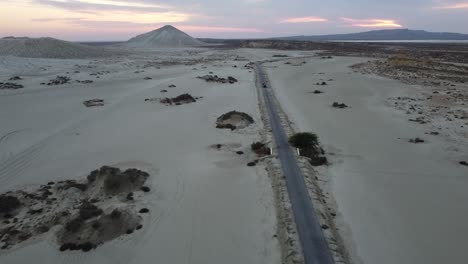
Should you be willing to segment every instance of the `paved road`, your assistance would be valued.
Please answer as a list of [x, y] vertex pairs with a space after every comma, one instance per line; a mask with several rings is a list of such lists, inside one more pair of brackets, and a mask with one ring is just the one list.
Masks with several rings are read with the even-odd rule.
[[293, 151], [288, 142], [288, 138], [281, 124], [278, 113], [275, 109], [274, 99], [274, 95], [269, 83], [267, 76], [260, 63], [255, 63], [255, 71], [258, 77], [259, 82], [262, 87], [262, 93], [264, 97], [274, 138], [277, 145], [279, 159], [282, 165], [282, 169], [286, 179], [287, 188], [292, 205], [293, 212], [306, 264], [330, 264], [335, 263], [333, 259], [324, 236], [312, 203], [302, 174]]

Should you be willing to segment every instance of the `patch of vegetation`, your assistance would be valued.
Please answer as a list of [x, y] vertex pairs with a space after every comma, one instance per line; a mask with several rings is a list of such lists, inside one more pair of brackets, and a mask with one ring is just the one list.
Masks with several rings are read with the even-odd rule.
[[313, 133], [304, 132], [302, 133], [297, 133], [290, 137], [289, 141], [291, 145], [299, 149], [300, 156], [308, 157], [310, 162], [312, 166], [318, 166], [327, 165], [328, 161], [325, 155], [325, 151], [319, 146], [318, 136]]
[[270, 150], [271, 149], [267, 147], [266, 144], [265, 144], [261, 142], [254, 142], [256, 143], [252, 143], [251, 146], [252, 151], [258, 155], [261, 156], [271, 155]]
[[318, 137], [316, 134], [307, 132], [300, 132], [302, 133], [297, 133], [290, 137], [289, 139], [289, 143], [293, 146], [300, 149], [305, 148], [310, 148], [318, 145]]

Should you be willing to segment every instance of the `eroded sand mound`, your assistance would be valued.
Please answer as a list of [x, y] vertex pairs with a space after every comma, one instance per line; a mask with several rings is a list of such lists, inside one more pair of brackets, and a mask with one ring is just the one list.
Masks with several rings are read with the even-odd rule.
[[249, 115], [243, 112], [233, 111], [227, 113], [222, 115], [218, 118], [216, 123], [216, 127], [222, 129], [232, 129], [230, 130], [240, 129], [244, 128], [254, 123], [254, 119]]
[[100, 169], [93, 171], [86, 179], [78, 180], [69, 180], [57, 182], [50, 182], [46, 185], [8, 192], [0, 195], [0, 248], [6, 250], [49, 231], [55, 226], [61, 226], [60, 230], [56, 234], [57, 240], [61, 250], [79, 250], [88, 251], [108, 241], [142, 228], [141, 222], [142, 218], [137, 211], [139, 202], [144, 193], [151, 190], [144, 185], [150, 174], [136, 169], [130, 169], [123, 171], [117, 168], [104, 166]]
[[75, 59], [83, 58], [102, 57], [111, 56], [117, 52], [102, 48], [88, 46], [51, 38], [17, 38], [9, 37], [7, 38], [0, 39], [0, 56], [8, 56], [8, 55], [20, 57], [41, 58]]

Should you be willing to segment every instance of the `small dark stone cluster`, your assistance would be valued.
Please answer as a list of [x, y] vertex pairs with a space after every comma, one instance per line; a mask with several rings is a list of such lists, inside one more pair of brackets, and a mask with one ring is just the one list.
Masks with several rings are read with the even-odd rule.
[[20, 84], [12, 83], [7, 82], [7, 83], [0, 82], [0, 90], [3, 89], [19, 89], [24, 88], [24, 86]]
[[46, 85], [50, 86], [55, 85], [61, 85], [69, 83], [71, 80], [71, 78], [67, 76], [57, 76], [56, 78], [49, 81]]
[[260, 160], [257, 160], [247, 163], [248, 168], [249, 167], [253, 167], [257, 165], [259, 161]]
[[100, 99], [90, 99], [92, 100], [87, 100], [82, 103], [87, 107], [91, 107], [104, 106], [104, 100]]
[[77, 83], [86, 84], [90, 84], [95, 82], [92, 80], [86, 80], [80, 81], [82, 80], [76, 80]]
[[417, 144], [421, 143], [423, 143], [426, 141], [420, 138], [416, 137], [417, 138], [413, 138], [408, 141], [411, 143]]
[[346, 104], [342, 103], [334, 102], [332, 105], [332, 107], [341, 109], [348, 108], [348, 106]]
[[87, 252], [98, 247], [90, 242], [86, 242], [82, 244], [68, 243], [66, 243], [61, 246], [59, 250], [62, 251], [71, 250], [71, 251], [75, 250], [78, 251], [80, 250], [84, 252]]
[[197, 78], [205, 80], [207, 82], [227, 83], [233, 84], [239, 81], [235, 78], [231, 76], [226, 77], [228, 78], [223, 78], [219, 77], [216, 75], [204, 75], [206, 76], [201, 76], [197, 77]]
[[[193, 103], [200, 98], [195, 98], [189, 94], [186, 93], [173, 98], [166, 98], [160, 99], [160, 103], [168, 105], [174, 105], [172, 104], [179, 105]], [[145, 99], [145, 101], [149, 101], [149, 99]]]

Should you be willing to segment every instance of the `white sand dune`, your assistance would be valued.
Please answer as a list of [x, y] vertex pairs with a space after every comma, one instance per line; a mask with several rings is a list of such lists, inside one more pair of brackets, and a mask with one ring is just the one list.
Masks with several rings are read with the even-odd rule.
[[[354, 254], [364, 263], [405, 264], [465, 263], [468, 258], [466, 247], [468, 243], [468, 211], [465, 203], [468, 199], [468, 180], [466, 167], [460, 166], [457, 161], [467, 159], [468, 148], [466, 140], [455, 145], [442, 136], [424, 135], [432, 128], [409, 122], [407, 115], [386, 105], [385, 99], [394, 96], [410, 96], [418, 92], [418, 87], [405, 85], [397, 81], [354, 73], [347, 67], [366, 59], [337, 57], [331, 60], [311, 59], [303, 66], [298, 67], [279, 63], [270, 64], [278, 68], [269, 68], [269, 74], [282, 106], [299, 130], [316, 132], [329, 153], [333, 153], [331, 167], [321, 172], [320, 178], [330, 179], [332, 192], [336, 199], [341, 221], [346, 224], [341, 229], [348, 242], [355, 250]], [[420, 136], [429, 141], [424, 144], [410, 144], [407, 139]], [[336, 101], [350, 105], [349, 109], [336, 109], [329, 106]], [[313, 86], [321, 80], [335, 79], [326, 86]], [[319, 95], [311, 93], [315, 88], [325, 92]]]
[[[151, 192], [145, 195], [145, 205], [151, 212], [145, 215], [141, 231], [106, 244], [88, 253], [74, 252], [60, 252], [52, 235], [25, 244], [14, 250], [0, 253], [0, 262], [12, 264], [27, 263], [37, 260], [46, 263], [182, 263], [280, 263], [280, 252], [275, 237], [276, 221], [271, 184], [262, 165], [256, 168], [246, 167], [247, 162], [254, 158], [249, 149], [251, 143], [259, 138], [260, 118], [252, 74], [241, 68], [242, 62], [210, 63], [202, 69], [201, 65], [141, 68], [151, 59], [142, 54], [143, 60], [119, 59], [102, 61], [68, 60], [37, 60], [38, 65], [47, 69], [24, 77], [25, 89], [14, 91], [0, 91], [0, 193], [27, 185], [86, 176], [90, 171], [107, 164], [124, 168], [135, 167], [149, 172]], [[215, 123], [218, 116], [234, 109], [244, 111], [252, 115], [257, 122], [248, 129], [236, 132], [216, 129]], [[38, 85], [44, 80], [52, 78], [58, 73], [81, 71], [70, 75], [73, 79], [90, 78], [90, 73], [107, 70], [111, 72], [94, 78], [94, 84], [85, 85], [77, 83], [51, 87]], [[163, 95], [171, 98], [187, 92], [195, 96], [204, 96], [199, 102], [178, 106], [167, 106], [158, 103], [144, 102], [145, 98], [161, 97], [163, 88], [169, 91]], [[3, 58], [4, 70], [0, 72], [0, 80], [8, 78], [21, 67], [11, 64], [27, 62], [34, 69], [35, 59]], [[221, 76], [235, 76], [240, 82], [232, 85], [210, 84], [195, 78], [212, 71]], [[104, 99], [106, 103], [103, 107], [85, 108], [81, 102], [94, 98]], [[209, 147], [217, 143], [229, 145], [231, 149], [217, 150]], [[246, 155], [237, 155], [234, 150], [243, 150]], [[230, 55], [214, 54], [225, 58]], [[143, 80], [147, 75], [153, 80]], [[167, 88], [174, 83], [177, 88]], [[238, 68], [231, 67], [236, 63]]]
[[117, 53], [117, 51], [96, 47], [88, 46], [56, 39], [52, 38], [28, 38], [24, 37], [20, 38], [9, 37], [0, 39], [0, 56], [12, 56], [36, 58], [56, 58], [60, 59], [83, 58], [104, 57], [112, 55]]

